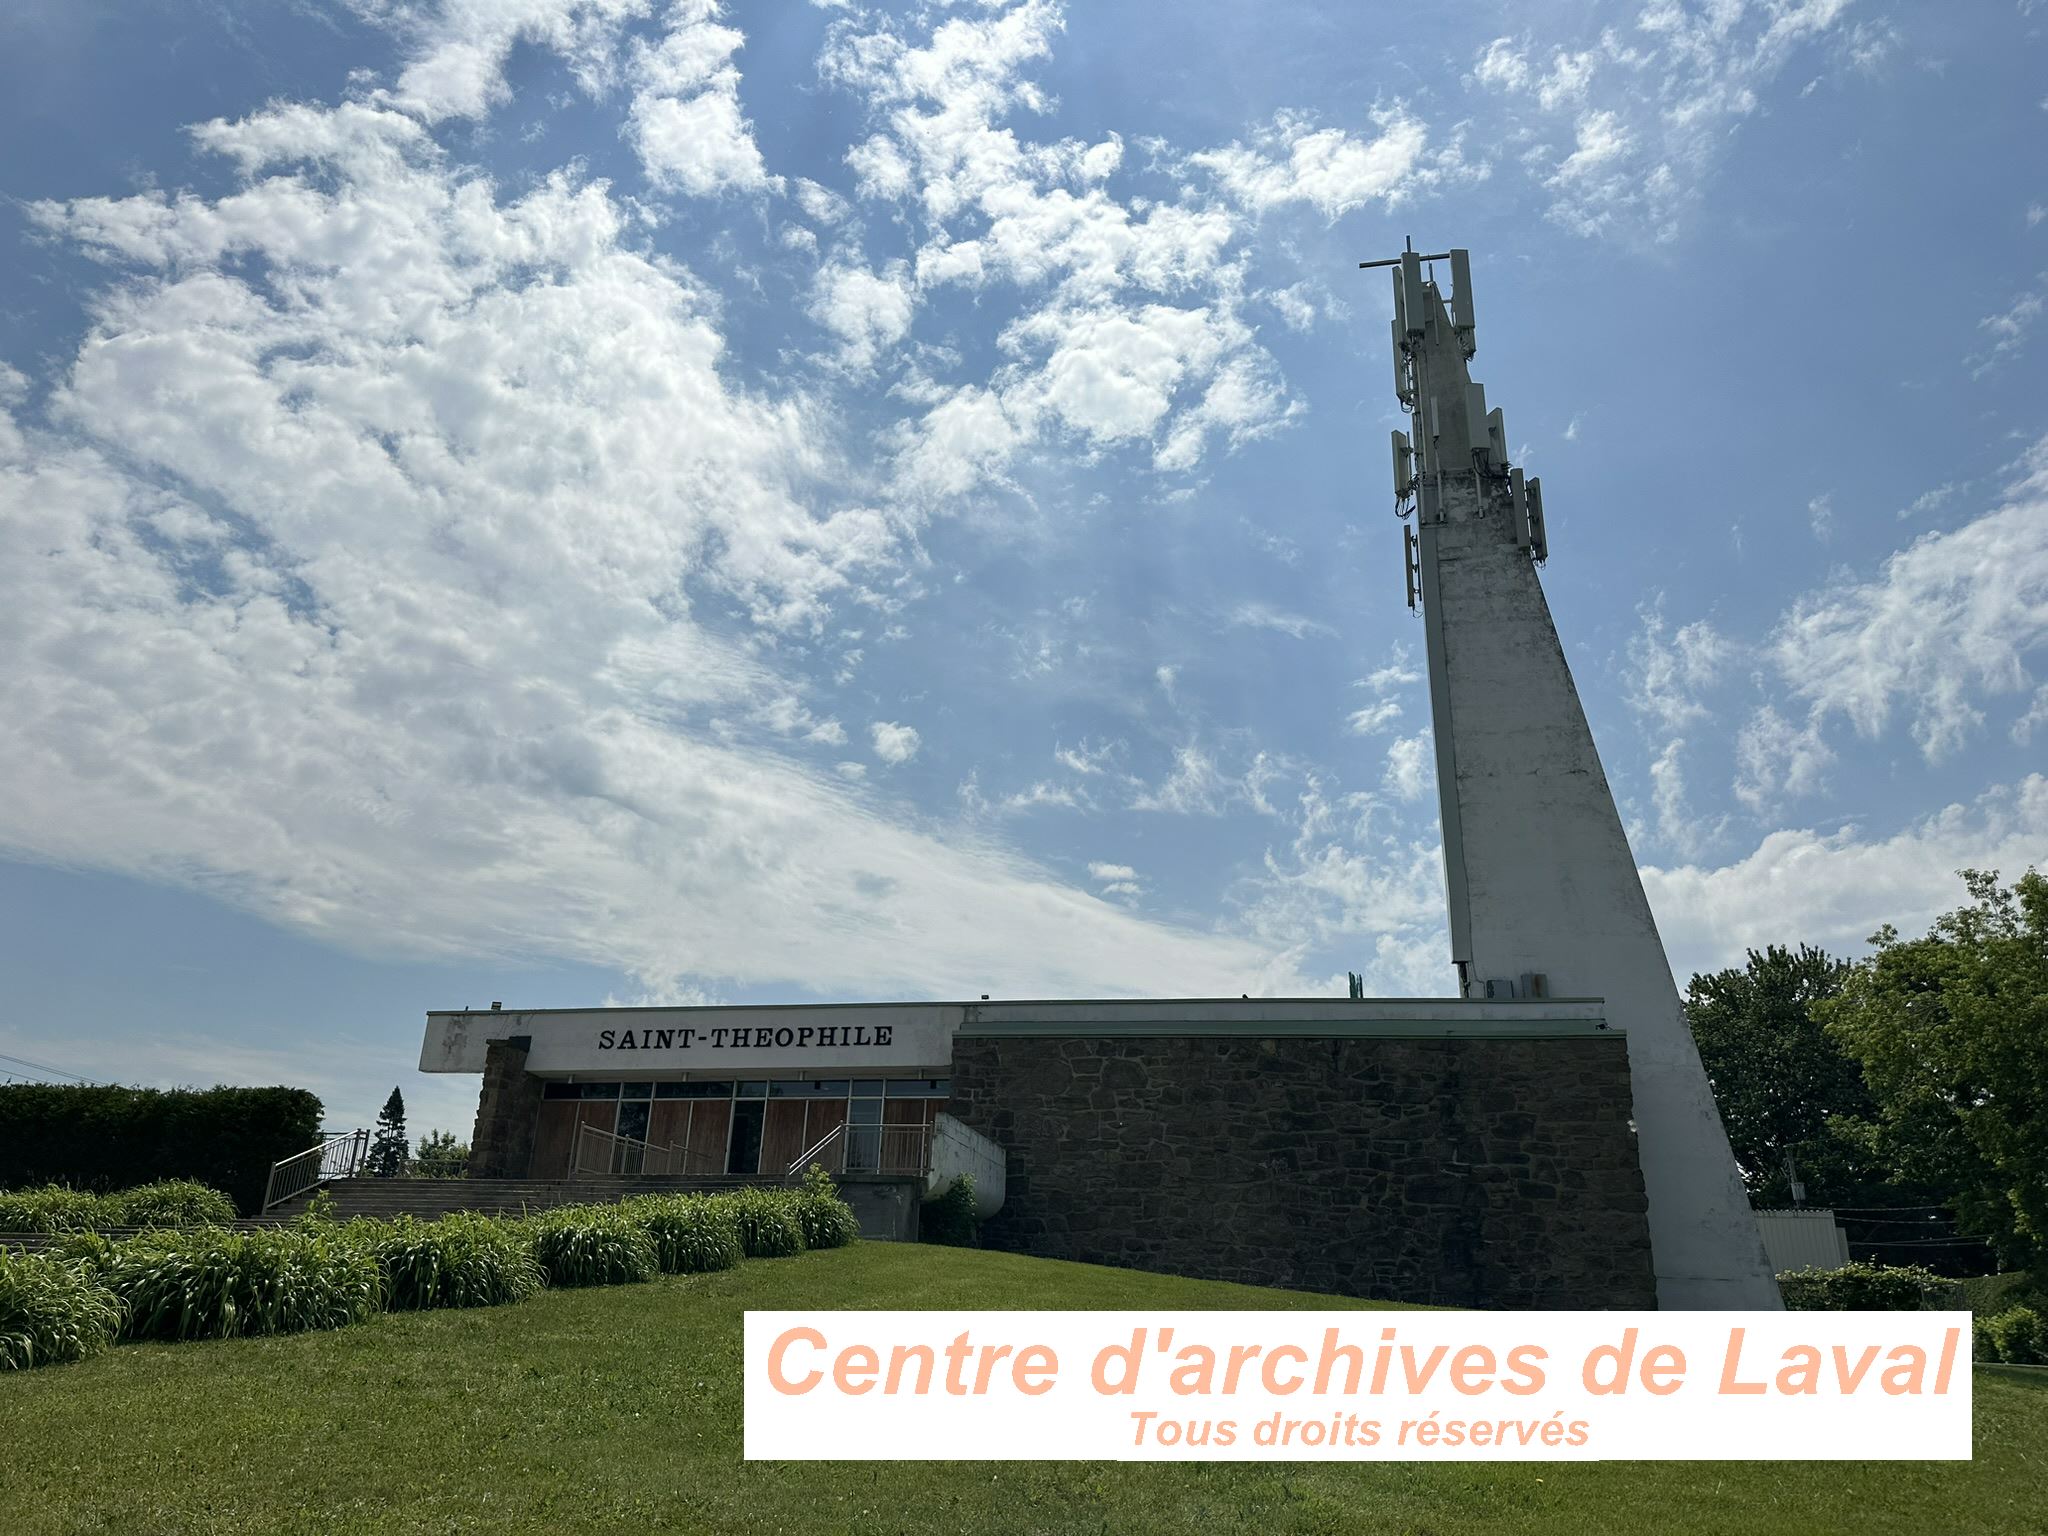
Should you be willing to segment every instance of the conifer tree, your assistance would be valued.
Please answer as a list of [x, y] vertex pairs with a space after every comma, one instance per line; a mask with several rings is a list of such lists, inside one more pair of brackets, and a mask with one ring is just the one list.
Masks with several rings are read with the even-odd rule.
[[365, 1172], [369, 1177], [400, 1178], [406, 1171], [409, 1155], [409, 1146], [405, 1123], [405, 1110], [400, 1090], [395, 1086], [379, 1115], [365, 1165]]

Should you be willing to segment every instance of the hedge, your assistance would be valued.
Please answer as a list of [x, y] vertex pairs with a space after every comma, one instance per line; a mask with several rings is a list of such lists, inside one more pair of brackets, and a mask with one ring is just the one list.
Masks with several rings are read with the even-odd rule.
[[458, 1212], [434, 1222], [358, 1220], [344, 1224], [310, 1213], [283, 1227], [246, 1231], [214, 1227], [162, 1228], [117, 1241], [87, 1230], [62, 1233], [46, 1254], [19, 1258], [0, 1250], [0, 1371], [81, 1358], [114, 1340], [226, 1338], [348, 1326], [382, 1310], [491, 1305], [521, 1300], [541, 1287], [621, 1284], [650, 1279], [659, 1271], [686, 1274], [733, 1267], [741, 1258], [803, 1252], [808, 1234], [820, 1248], [850, 1242], [858, 1235], [852, 1212], [820, 1174], [799, 1190], [748, 1189], [720, 1195], [648, 1196], [616, 1204], [558, 1208], [520, 1220]]
[[288, 1087], [161, 1090], [100, 1085], [19, 1084], [0, 1086], [0, 1188], [60, 1184], [103, 1193], [166, 1178], [193, 1179], [227, 1193], [243, 1214], [256, 1214], [272, 1164], [316, 1144], [321, 1127], [322, 1105], [312, 1093]]
[[1778, 1275], [1785, 1308], [1796, 1310], [1922, 1310], [1927, 1289], [1944, 1283], [1927, 1269], [1909, 1266], [1891, 1267], [1858, 1262], [1828, 1270], [1811, 1269]]
[[102, 1272], [102, 1281], [126, 1308], [121, 1338], [178, 1340], [247, 1337], [345, 1327], [382, 1310], [385, 1290], [375, 1257], [334, 1228], [306, 1227], [251, 1231], [201, 1229], [143, 1234], [120, 1244]]
[[344, 1229], [344, 1240], [364, 1241], [376, 1259], [382, 1275], [386, 1308], [393, 1311], [488, 1306], [524, 1300], [541, 1289], [546, 1280], [522, 1234], [509, 1224], [473, 1213], [454, 1213], [432, 1222], [421, 1222], [408, 1215], [392, 1223], [363, 1224], [368, 1230]]
[[1977, 1339], [1980, 1359], [2013, 1364], [2048, 1365], [2048, 1320], [2032, 1307], [2020, 1305], [1986, 1318], [1977, 1319]]
[[114, 1341], [122, 1318], [121, 1304], [101, 1283], [91, 1266], [44, 1255], [19, 1255], [0, 1248], [0, 1372], [78, 1360], [100, 1352]]
[[940, 1195], [922, 1203], [919, 1235], [922, 1242], [951, 1246], [973, 1247], [978, 1245], [980, 1220], [972, 1175], [962, 1173]]
[[230, 1224], [237, 1215], [234, 1205], [223, 1193], [191, 1180], [166, 1180], [108, 1194], [96, 1194], [59, 1185], [19, 1191], [0, 1191], [0, 1233], [66, 1233], [113, 1227], [170, 1227]]

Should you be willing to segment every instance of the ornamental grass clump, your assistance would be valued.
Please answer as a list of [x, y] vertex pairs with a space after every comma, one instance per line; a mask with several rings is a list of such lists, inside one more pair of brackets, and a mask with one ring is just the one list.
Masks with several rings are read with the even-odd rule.
[[645, 1230], [653, 1243], [660, 1271], [671, 1274], [689, 1274], [728, 1270], [738, 1265], [743, 1257], [739, 1233], [733, 1214], [724, 1198], [700, 1194], [642, 1196], [626, 1203], [625, 1210]]
[[160, 1181], [100, 1197], [105, 1225], [150, 1228], [233, 1224], [238, 1214], [232, 1201], [223, 1193], [197, 1181], [181, 1179]]
[[551, 1287], [577, 1287], [633, 1283], [651, 1279], [659, 1270], [654, 1240], [638, 1220], [618, 1206], [589, 1205], [558, 1208], [529, 1219], [527, 1226], [530, 1251]]
[[834, 1179], [820, 1166], [814, 1163], [806, 1174], [801, 1189], [794, 1194], [793, 1202], [806, 1249], [818, 1250], [847, 1246], [859, 1237], [858, 1221], [851, 1207], [840, 1197]]
[[121, 1303], [88, 1266], [45, 1255], [22, 1255], [0, 1248], [0, 1372], [84, 1359], [107, 1348], [116, 1338], [122, 1319]]
[[104, 1273], [105, 1282], [127, 1307], [123, 1338], [175, 1340], [232, 1338], [339, 1328], [360, 1322], [382, 1309], [382, 1280], [376, 1260], [362, 1245], [338, 1233], [283, 1228], [248, 1232], [203, 1228], [147, 1233], [122, 1243]]
[[744, 1188], [719, 1197], [728, 1204], [736, 1224], [744, 1255], [749, 1258], [770, 1258], [794, 1255], [805, 1251], [805, 1237], [797, 1202], [801, 1197], [797, 1192], [752, 1188]]
[[427, 1224], [408, 1216], [358, 1235], [350, 1228], [347, 1234], [374, 1254], [382, 1275], [387, 1306], [391, 1311], [489, 1306], [521, 1301], [541, 1290], [546, 1280], [522, 1233], [508, 1223], [472, 1213], [454, 1213]]
[[108, 1224], [101, 1215], [101, 1198], [91, 1193], [56, 1185], [14, 1191], [0, 1191], [0, 1232], [46, 1234], [90, 1229], [95, 1226]]

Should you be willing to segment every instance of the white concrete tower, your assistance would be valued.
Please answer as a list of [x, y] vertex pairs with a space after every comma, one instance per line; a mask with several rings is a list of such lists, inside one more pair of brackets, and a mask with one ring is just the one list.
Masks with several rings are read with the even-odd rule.
[[[1413, 414], [1413, 434], [1393, 434], [1397, 509], [1414, 520], [1405, 530], [1410, 606], [1420, 605], [1425, 626], [1453, 958], [1463, 993], [1471, 997], [1530, 995], [1603, 997], [1609, 1019], [1627, 1031], [1636, 1123], [1660, 1306], [1668, 1309], [1778, 1308], [1781, 1299], [1537, 574], [1548, 553], [1540, 486], [1509, 465], [1504, 419], [1467, 375], [1475, 329], [1466, 252], [1424, 257], [1412, 250], [1391, 265], [1395, 285], [1394, 362], [1398, 392]], [[1431, 274], [1442, 261], [1452, 269], [1449, 305]]]

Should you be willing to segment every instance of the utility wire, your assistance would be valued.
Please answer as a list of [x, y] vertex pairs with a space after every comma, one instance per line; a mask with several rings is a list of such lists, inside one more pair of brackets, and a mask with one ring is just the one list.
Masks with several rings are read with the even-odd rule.
[[67, 1079], [83, 1084], [90, 1084], [93, 1080], [61, 1069], [0, 1051], [0, 1061], [12, 1062], [19, 1066], [30, 1068], [35, 1071]]

